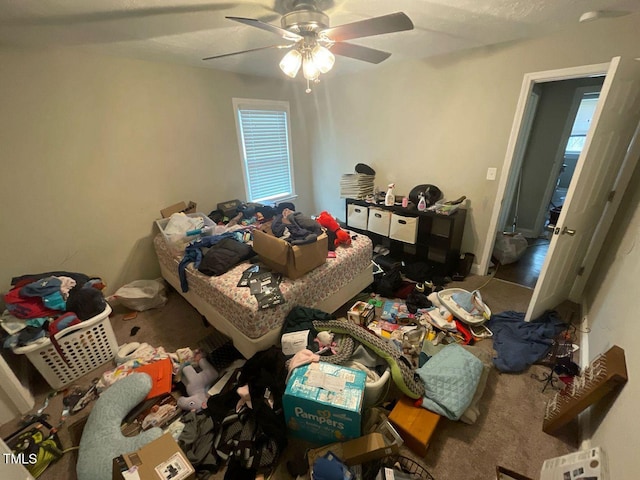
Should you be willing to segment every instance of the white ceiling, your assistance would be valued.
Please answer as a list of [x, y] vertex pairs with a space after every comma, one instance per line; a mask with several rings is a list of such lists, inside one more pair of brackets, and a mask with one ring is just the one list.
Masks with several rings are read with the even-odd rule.
[[[282, 76], [276, 64], [283, 53], [277, 50], [266, 50], [202, 62], [203, 57], [282, 43], [275, 34], [225, 19], [227, 15], [254, 18], [280, 26], [280, 16], [290, 8], [292, 0], [221, 1], [213, 0], [0, 0], [0, 45], [47, 47], [80, 47], [94, 53], [170, 62], [268, 76]], [[640, 11], [640, 0], [315, 0], [330, 17], [330, 24], [334, 26], [400, 11], [406, 12], [416, 26], [414, 30], [358, 39], [350, 42], [393, 53], [386, 63], [404, 59], [419, 59], [492, 44], [549, 34], [571, 25], [576, 25], [581, 15], [588, 11], [600, 11], [602, 19]], [[339, 56], [333, 72], [342, 73], [375, 68], [372, 64]]]

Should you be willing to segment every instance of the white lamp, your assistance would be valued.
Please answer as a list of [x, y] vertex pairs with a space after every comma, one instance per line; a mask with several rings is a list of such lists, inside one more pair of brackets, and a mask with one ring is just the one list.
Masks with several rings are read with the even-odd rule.
[[316, 64], [311, 54], [307, 52], [304, 57], [303, 62], [303, 72], [304, 78], [310, 81], [314, 81], [318, 78], [320, 74], [320, 70]]
[[279, 66], [283, 72], [291, 78], [295, 78], [301, 66], [302, 62], [302, 56], [300, 52], [296, 49], [292, 49], [283, 57], [279, 64]]
[[320, 45], [316, 45], [313, 49], [311, 53], [311, 57], [316, 65], [320, 72], [324, 74], [331, 70], [333, 66], [335, 61], [335, 57], [331, 51], [327, 48]]

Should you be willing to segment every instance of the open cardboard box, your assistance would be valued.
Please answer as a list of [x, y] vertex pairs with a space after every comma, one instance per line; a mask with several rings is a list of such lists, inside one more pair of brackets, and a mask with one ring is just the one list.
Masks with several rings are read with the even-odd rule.
[[[113, 459], [113, 467], [112, 480], [125, 480], [131, 478], [139, 478], [139, 480], [195, 480], [195, 470], [179, 446], [169, 433], [164, 435], [145, 445], [136, 451], [122, 455]], [[127, 470], [137, 466], [137, 477], [131, 477]]]
[[165, 208], [160, 211], [162, 218], [169, 218], [172, 214], [181, 212], [187, 214], [196, 213], [196, 209], [197, 205], [195, 202], [191, 201], [187, 204], [183, 201], [170, 206]]
[[292, 245], [288, 242], [273, 235], [268, 227], [266, 231], [257, 229], [253, 232], [253, 249], [258, 255], [261, 261], [272, 270], [283, 274], [290, 279], [296, 279], [324, 263], [327, 257], [328, 249], [328, 238], [325, 232], [319, 235], [316, 242], [302, 245]]
[[390, 443], [381, 432], [373, 432], [345, 442], [338, 442], [323, 446], [309, 451], [308, 456], [309, 466], [312, 471], [315, 460], [323, 456], [328, 452], [332, 452], [337, 457], [347, 466], [359, 465], [399, 453], [400, 444], [396, 443]]

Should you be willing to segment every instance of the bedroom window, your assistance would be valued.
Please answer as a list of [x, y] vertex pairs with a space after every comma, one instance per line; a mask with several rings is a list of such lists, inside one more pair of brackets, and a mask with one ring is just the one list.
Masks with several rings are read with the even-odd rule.
[[242, 99], [233, 99], [239, 144], [243, 165], [243, 170], [247, 202], [272, 203], [295, 197], [290, 137], [289, 103], [284, 101], [273, 101]]

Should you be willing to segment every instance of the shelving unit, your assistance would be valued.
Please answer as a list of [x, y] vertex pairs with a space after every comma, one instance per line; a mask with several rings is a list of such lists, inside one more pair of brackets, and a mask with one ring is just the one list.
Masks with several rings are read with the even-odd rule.
[[[398, 205], [390, 207], [354, 199], [346, 199], [346, 223], [348, 228], [359, 233], [369, 236], [375, 244], [380, 244], [388, 248], [391, 256], [409, 263], [419, 261], [431, 262], [442, 268], [442, 273], [447, 275], [455, 273], [457, 269], [466, 218], [466, 209], [460, 209], [448, 216], [429, 211], [419, 212], [414, 205], [406, 208]], [[386, 221], [388, 216], [388, 228]]]

